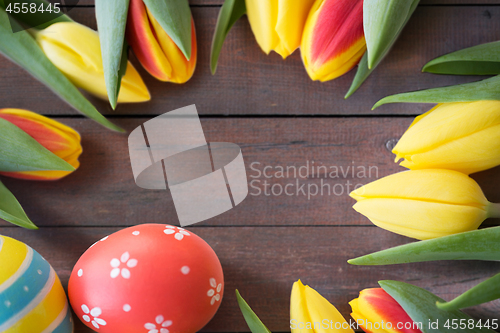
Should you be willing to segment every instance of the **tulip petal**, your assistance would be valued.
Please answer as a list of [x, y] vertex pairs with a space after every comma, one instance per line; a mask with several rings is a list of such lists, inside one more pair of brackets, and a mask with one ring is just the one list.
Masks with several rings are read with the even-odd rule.
[[[444, 300], [421, 288], [403, 282], [386, 280], [384, 281], [379, 281], [379, 285], [392, 297], [396, 300], [415, 323], [422, 323], [422, 333], [438, 332], [443, 333], [456, 333], [457, 329], [449, 323], [456, 322], [469, 322], [469, 320], [475, 321], [468, 315], [458, 310], [450, 311], [439, 310], [436, 306], [436, 302], [444, 302]], [[466, 327], [464, 328], [460, 327], [460, 332], [465, 333], [493, 333], [495, 332], [484, 327], [479, 328], [476, 324], [473, 328]], [[435, 328], [430, 327], [429, 323], [438, 323]], [[448, 321], [448, 327], [444, 326]]]
[[[316, 291], [308, 286], [304, 286], [300, 280], [293, 284], [291, 299], [291, 319], [299, 323], [303, 324], [305, 328], [292, 329], [292, 333], [299, 333], [312, 332], [316, 333], [339, 332], [354, 332], [339, 311], [327, 300]], [[314, 323], [325, 323], [326, 320], [329, 325], [319, 325]], [[308, 323], [312, 328], [307, 327]]]
[[487, 279], [464, 293], [453, 300], [449, 302], [437, 302], [437, 308], [448, 311], [461, 309], [474, 306], [492, 301], [500, 298], [500, 288], [497, 287], [500, 285], [500, 273], [491, 278]]
[[380, 198], [406, 199], [410, 200], [455, 205], [467, 205], [484, 209], [489, 204], [478, 184], [471, 178], [459, 172], [448, 170], [428, 169], [426, 170], [404, 171], [382, 178], [357, 189], [350, 194], [355, 200], [373, 199]]
[[252, 333], [271, 333], [267, 328], [260, 320], [250, 307], [246, 302], [241, 296], [236, 289], [236, 295], [239, 307], [244, 317], [246, 322]]
[[500, 100], [500, 76], [496, 76], [491, 78], [476, 82], [451, 86], [423, 90], [412, 92], [404, 93], [388, 96], [382, 99], [375, 104], [372, 109], [374, 109], [384, 104], [404, 102], [407, 103], [441, 103], [464, 102], [469, 102], [489, 100]]
[[465, 103], [447, 103], [438, 105], [426, 113], [416, 118], [412, 124], [399, 141], [393, 150], [398, 159], [403, 158], [401, 165], [411, 169], [438, 168], [456, 170], [467, 174], [488, 169], [495, 166], [500, 165], [500, 118], [500, 101], [481, 101]]
[[0, 9], [0, 38], [2, 42], [0, 44], [0, 52], [9, 59], [26, 70], [41, 82], [53, 90], [61, 98], [78, 111], [102, 125], [113, 130], [122, 132], [123, 130], [110, 122], [98, 112], [95, 108], [78, 90], [52, 63], [41, 50], [33, 38], [25, 31], [21, 31], [13, 34], [8, 25], [8, 16], [3, 9]]
[[500, 247], [497, 246], [500, 242], [500, 227], [493, 227], [484, 229], [471, 231], [442, 237], [434, 239], [416, 242], [411, 243], [391, 248], [349, 260], [349, 263], [355, 265], [388, 265], [406, 263], [435, 261], [442, 260], [475, 260], [500, 261]]
[[362, 17], [363, 1], [331, 0], [317, 0], [311, 9], [304, 30], [301, 46], [301, 52], [303, 61], [306, 69], [311, 79], [316, 80], [325, 81], [333, 79], [344, 74], [357, 64], [366, 50], [366, 46], [363, 33]]
[[149, 9], [144, 5], [143, 0], [131, 0], [130, 4], [129, 17], [127, 25], [127, 38], [137, 57], [145, 69], [153, 76], [159, 80], [166, 82], [183, 83], [189, 80], [193, 74], [197, 60], [197, 52], [196, 33], [193, 20], [191, 20], [191, 46], [192, 56], [189, 62], [175, 43], [163, 29], [159, 22], [155, 19]]
[[[48, 57], [56, 66], [60, 70], [77, 86], [82, 88], [100, 98], [108, 100], [104, 77], [104, 73], [100, 48], [99, 36], [97, 32], [85, 26], [75, 23], [57, 23], [44, 30], [37, 33], [36, 37], [38, 42]], [[148, 101], [150, 97], [148, 90], [138, 73], [129, 61], [128, 63], [126, 73], [122, 79], [120, 92], [118, 96], [118, 102], [130, 103]]]
[[[401, 306], [388, 294], [382, 288], [372, 288], [361, 291], [359, 297], [349, 303], [353, 313], [350, 315], [361, 325], [365, 332], [380, 333], [422, 333], [418, 328], [418, 324], [414, 323]], [[403, 325], [403, 328], [399, 329], [398, 324]]]
[[[45, 148], [71, 165], [76, 170], [80, 164], [78, 159], [82, 152], [80, 135], [71, 128], [51, 119], [29, 111], [16, 109], [2, 109], [0, 112], [0, 118], [4, 119], [15, 125], [28, 134]], [[32, 171], [10, 172], [1, 172], [1, 174], [7, 176], [15, 178], [33, 180], [56, 180], [65, 177], [74, 171], [52, 171]]]
[[113, 109], [116, 109], [117, 100], [120, 89], [122, 74], [126, 69], [127, 65], [127, 54], [124, 46], [125, 30], [129, 5], [129, 0], [96, 0], [95, 5], [96, 15], [99, 33], [103, 64], [104, 74], [108, 98]]
[[0, 182], [0, 218], [6, 221], [11, 223], [22, 227], [28, 229], [38, 229], [38, 227], [30, 220], [17, 200], [11, 192]]
[[367, 199], [357, 202], [353, 207], [356, 211], [370, 219], [374, 224], [382, 228], [398, 234], [422, 240], [440, 237], [448, 235], [477, 229], [482, 222], [487, 218], [487, 214], [484, 208], [480, 208], [472, 206], [441, 203], [414, 200], [386, 198], [384, 199]]
[[429, 62], [423, 67], [422, 71], [427, 72], [441, 74], [468, 75], [496, 75], [500, 74], [500, 41], [483, 44], [453, 52], [437, 58]]
[[237, 20], [243, 16], [246, 12], [245, 0], [226, 0], [222, 6], [218, 17], [215, 30], [212, 41], [211, 50], [210, 62], [212, 75], [214, 75], [216, 71], [219, 56], [225, 39], [230, 30]]
[[73, 167], [44, 147], [29, 135], [13, 124], [6, 120], [0, 118], [0, 170], [8, 172], [44, 170], [50, 170], [73, 171]]
[[169, 37], [171, 38], [184, 55], [187, 60], [190, 60], [192, 55], [192, 30], [191, 13], [188, 1], [186, 0], [165, 0], [161, 1], [153, 0], [143, 0], [146, 6], [156, 20]]

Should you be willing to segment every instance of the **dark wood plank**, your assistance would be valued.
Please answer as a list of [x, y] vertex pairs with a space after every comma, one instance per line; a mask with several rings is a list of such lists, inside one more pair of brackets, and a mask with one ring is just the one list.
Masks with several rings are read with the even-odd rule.
[[[442, 262], [389, 266], [358, 267], [347, 265], [346, 259], [406, 242], [406, 238], [395, 235], [374, 227], [328, 227], [262, 228], [247, 227], [243, 228], [201, 228], [189, 229], [203, 238], [214, 248], [223, 266], [225, 278], [225, 295], [219, 312], [203, 331], [208, 332], [249, 332], [237, 305], [234, 293], [236, 287], [272, 332], [289, 332], [289, 300], [292, 283], [299, 279], [314, 288], [336, 306], [345, 317], [349, 318], [350, 308], [347, 302], [357, 297], [360, 290], [377, 286], [377, 280], [391, 279], [407, 282], [427, 289], [446, 299], [451, 299], [484, 279], [498, 272], [500, 263], [474, 262]], [[45, 257], [57, 271], [65, 287], [73, 266], [81, 254], [94, 242], [119, 229], [115, 228], [44, 228], [38, 231], [31, 231], [8, 227], [0, 229], [0, 233], [26, 242]], [[500, 300], [468, 309], [468, 313], [478, 318], [487, 319], [499, 318]], [[77, 333], [92, 332], [77, 320]]]
[[[200, 224], [228, 226], [259, 225], [283, 226], [288, 225], [370, 225], [369, 221], [350, 208], [355, 203], [347, 194], [355, 185], [367, 183], [384, 176], [403, 170], [393, 162], [394, 156], [386, 147], [388, 143], [397, 140], [411, 122], [413, 118], [270, 118], [214, 118], [201, 120], [208, 142], [234, 142], [242, 148], [249, 182], [253, 181], [248, 198], [234, 209]], [[113, 133], [86, 119], [60, 119], [78, 130], [82, 134], [84, 152], [81, 158], [81, 169], [59, 182], [30, 182], [4, 178], [1, 179], [12, 191], [38, 226], [124, 226], [147, 222], [178, 224], [173, 202], [169, 192], [145, 190], [135, 186], [130, 165], [127, 144], [127, 136]], [[500, 195], [497, 184], [500, 180], [500, 169], [496, 168], [475, 176], [483, 187], [488, 198], [494, 202], [500, 202]], [[269, 180], [261, 173], [266, 166], [272, 167], [276, 173], [279, 167], [295, 167], [298, 173], [302, 166], [300, 175], [294, 175], [293, 169], [283, 178], [271, 172]], [[131, 131], [149, 118], [133, 119], [116, 119], [116, 123]], [[312, 194], [317, 186], [319, 191], [322, 184], [330, 184], [330, 193], [325, 186], [323, 194], [307, 197], [307, 189], [310, 184]], [[313, 161], [315, 166], [326, 165], [329, 174], [318, 176], [317, 168], [312, 169]], [[292, 197], [278, 192], [288, 184], [292, 184]], [[335, 167], [339, 169], [338, 178], [331, 174]], [[357, 172], [366, 170], [366, 178]], [[353, 177], [351, 168], [354, 164], [356, 173]], [[308, 173], [306, 167], [308, 162], [310, 167]]]
[[[313, 82], [307, 77], [298, 52], [283, 62], [277, 54], [264, 55], [256, 44], [246, 18], [239, 21], [229, 35], [223, 49], [217, 74], [212, 77], [209, 70], [209, 53], [211, 38], [219, 8], [193, 8], [193, 14], [196, 22], [200, 48], [198, 68], [192, 80], [183, 86], [158, 82], [141, 69], [141, 73], [150, 89], [153, 98], [151, 102], [140, 105], [121, 105], [113, 112], [105, 102], [97, 101], [98, 110], [107, 114], [160, 114], [176, 108], [195, 103], [199, 106], [201, 114], [413, 114], [427, 110], [427, 106], [406, 104], [388, 105], [372, 111], [371, 107], [378, 100], [386, 95], [401, 92], [473, 81], [479, 79], [474, 77], [444, 76], [420, 73], [421, 67], [428, 61], [440, 55], [477, 44], [500, 39], [500, 20], [494, 19], [500, 16], [500, 6], [425, 6], [418, 8], [392, 52], [354, 96], [347, 100], [342, 99], [354, 76], [354, 71], [334, 81], [326, 83]], [[35, 81], [27, 74], [7, 61], [0, 61], [0, 107], [17, 107], [31, 109], [46, 114], [73, 114], [72, 110], [45, 87]], [[76, 8], [71, 14], [78, 21], [95, 28], [94, 8]]]

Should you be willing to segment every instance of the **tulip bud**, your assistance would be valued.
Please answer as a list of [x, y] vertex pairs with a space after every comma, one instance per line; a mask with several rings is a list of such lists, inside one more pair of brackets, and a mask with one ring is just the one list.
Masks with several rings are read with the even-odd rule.
[[271, 1], [253, 0], [246, 0], [247, 15], [250, 25], [258, 44], [267, 55], [273, 50], [282, 56], [284, 59], [294, 52], [300, 45], [304, 26], [310, 9], [315, 0], [275, 0]]
[[[45, 54], [58, 69], [75, 85], [102, 99], [108, 100], [107, 92], [105, 82], [102, 58], [98, 33], [90, 28], [74, 22], [62, 22], [51, 25], [47, 28], [36, 33], [36, 39], [39, 45]], [[130, 62], [128, 62], [126, 73], [123, 77], [121, 82], [121, 86], [118, 98], [119, 103], [145, 102], [150, 100], [150, 95], [147, 88], [141, 78], [139, 74]]]
[[192, 19], [191, 40], [191, 59], [188, 61], [182, 52], [163, 29], [147, 8], [142, 0], [130, 0], [129, 15], [127, 25], [127, 39], [139, 61], [146, 70], [153, 76], [159, 80], [177, 83], [186, 83], [192, 76], [196, 67], [197, 57], [197, 48], [196, 35], [194, 23]]
[[377, 226], [395, 233], [422, 240], [444, 236], [477, 229], [486, 218], [498, 216], [498, 205], [488, 202], [478, 184], [465, 174], [456, 171], [435, 169], [426, 169], [424, 170], [406, 171], [391, 175], [368, 184], [351, 192], [350, 196], [359, 202], [352, 207], [358, 212], [364, 215]]
[[336, 332], [354, 332], [344, 318], [335, 307], [316, 291], [308, 286], [304, 286], [299, 279], [292, 287], [290, 313], [291, 332], [296, 333], [311, 332], [309, 333]]
[[488, 169], [500, 164], [500, 101], [479, 101], [475, 102], [444, 103], [438, 105], [426, 113], [416, 118], [392, 151], [397, 155], [396, 161], [403, 158], [401, 165], [410, 169], [442, 168], [454, 170], [469, 174]]
[[355, 319], [357, 323], [365, 332], [390, 333], [421, 333], [420, 327], [421, 323], [415, 323], [398, 303], [386, 292], [381, 288], [374, 288], [372, 289], [365, 289], [360, 292], [359, 298], [353, 300], [349, 303], [352, 309], [351, 316]]
[[363, 30], [363, 0], [317, 0], [312, 7], [306, 22], [302, 38], [301, 53], [306, 70], [312, 80], [327, 81], [338, 77], [346, 73], [356, 65], [366, 51], [366, 45]]
[[[28, 134], [44, 147], [68, 163], [76, 169], [80, 166], [78, 159], [82, 152], [82, 147], [80, 143], [80, 135], [73, 129], [56, 121], [33, 112], [19, 109], [0, 109], [0, 118], [8, 121], [15, 125]], [[31, 180], [58, 180], [68, 175], [73, 171], [27, 171], [23, 172], [0, 172], [1, 175], [15, 178]]]

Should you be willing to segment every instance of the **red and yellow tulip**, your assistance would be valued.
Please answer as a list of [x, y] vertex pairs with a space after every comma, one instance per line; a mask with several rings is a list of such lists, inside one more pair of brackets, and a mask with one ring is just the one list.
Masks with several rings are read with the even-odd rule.
[[346, 73], [357, 64], [365, 52], [366, 46], [363, 29], [363, 0], [317, 0], [312, 7], [306, 22], [301, 43], [301, 55], [307, 72], [312, 80], [326, 81], [334, 79]]
[[196, 67], [197, 57], [197, 48], [196, 35], [194, 23], [192, 19], [191, 40], [191, 58], [188, 60], [177, 46], [160, 25], [145, 5], [142, 0], [130, 0], [129, 15], [127, 26], [127, 40], [143, 67], [153, 76], [159, 80], [167, 82], [180, 83], [186, 83], [192, 76]]
[[[30, 111], [17, 109], [0, 109], [0, 118], [9, 121], [31, 136], [44, 147], [73, 166], [76, 170], [80, 165], [78, 159], [82, 152], [82, 147], [80, 143], [80, 135], [73, 129], [56, 121]], [[15, 178], [31, 180], [57, 180], [70, 174], [73, 171], [26, 171], [22, 172], [0, 172], [1, 175]]]
[[349, 303], [352, 309], [351, 315], [356, 321], [359, 326], [367, 333], [421, 333], [417, 323], [414, 323], [402, 307], [386, 292], [381, 288], [364, 289], [360, 293], [359, 298], [353, 300]]
[[272, 49], [281, 55], [284, 59], [295, 51], [300, 45], [303, 30], [309, 11], [315, 0], [275, 0], [271, 1], [251, 0], [245, 0], [248, 19], [252, 30], [257, 41], [262, 50], [268, 55]]

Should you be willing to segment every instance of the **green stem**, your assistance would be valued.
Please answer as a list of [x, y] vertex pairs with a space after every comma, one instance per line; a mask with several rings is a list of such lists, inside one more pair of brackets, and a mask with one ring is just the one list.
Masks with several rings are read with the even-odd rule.
[[493, 218], [500, 218], [500, 203], [490, 203], [490, 204], [488, 208], [488, 217]]

